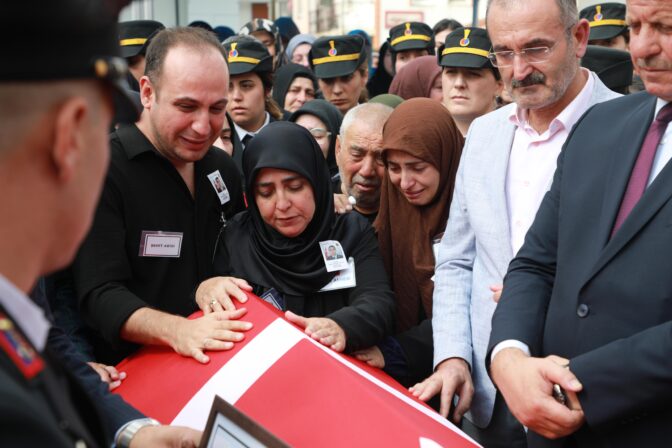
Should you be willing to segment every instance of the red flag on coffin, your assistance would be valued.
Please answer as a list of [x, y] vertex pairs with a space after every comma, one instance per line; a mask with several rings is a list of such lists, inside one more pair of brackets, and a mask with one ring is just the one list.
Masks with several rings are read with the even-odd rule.
[[389, 446], [433, 448], [441, 447], [462, 448], [478, 446], [458, 429], [427, 406], [414, 398], [401, 386], [385, 374], [350, 357], [336, 353], [309, 338], [301, 331], [283, 319], [276, 310], [251, 294], [245, 307], [249, 310], [244, 319], [254, 324], [254, 328], [246, 333], [246, 339], [227, 352], [208, 352], [210, 363], [203, 365], [190, 358], [182, 357], [168, 348], [147, 347], [123, 361], [116, 367], [129, 375], [116, 391], [143, 412], [167, 424], [185, 425], [198, 429], [205, 427], [214, 396], [219, 395], [290, 445], [298, 447]]

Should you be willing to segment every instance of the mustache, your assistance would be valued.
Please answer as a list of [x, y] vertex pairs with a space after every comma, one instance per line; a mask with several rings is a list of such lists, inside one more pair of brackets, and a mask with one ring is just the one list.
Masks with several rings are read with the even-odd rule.
[[545, 84], [546, 77], [543, 73], [539, 72], [534, 72], [521, 80], [512, 79], [511, 84], [511, 88], [526, 87], [538, 84]]
[[657, 58], [652, 58], [648, 59], [642, 58], [637, 58], [636, 63], [637, 67], [640, 68], [658, 70], [672, 70], [672, 62], [667, 61]]
[[377, 178], [378, 177], [368, 178], [362, 177], [362, 176], [358, 174], [352, 177], [351, 183], [353, 184], [357, 183], [366, 186], [377, 187], [381, 185], [381, 179]]

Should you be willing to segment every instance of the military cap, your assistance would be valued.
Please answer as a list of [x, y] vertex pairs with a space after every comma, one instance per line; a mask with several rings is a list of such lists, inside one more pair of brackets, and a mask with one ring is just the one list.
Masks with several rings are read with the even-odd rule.
[[238, 32], [239, 35], [249, 35], [258, 31], [265, 31], [272, 35], [274, 39], [274, 45], [278, 61], [278, 67], [284, 50], [279, 28], [271, 21], [267, 19], [256, 18], [245, 24]]
[[439, 65], [443, 67], [460, 67], [481, 69], [484, 68], [492, 68], [488, 55], [492, 46], [491, 42], [485, 29], [474, 27], [464, 27], [455, 30], [446, 36], [445, 42], [440, 48], [437, 57]]
[[[98, 79], [113, 87], [116, 112], [119, 122], [135, 122], [139, 112], [129, 96], [126, 78], [128, 70], [126, 61], [121, 57], [118, 39], [117, 18], [121, 2], [106, 2], [98, 0], [61, 0], [52, 2], [41, 2], [37, 8], [33, 2], [14, 1], [3, 4], [3, 11], [0, 15], [0, 41], [5, 42], [0, 67], [0, 82], [36, 82], [61, 80]], [[24, 28], [29, 24], [31, 28], [30, 33]]]
[[388, 41], [393, 52], [397, 52], [409, 50], [432, 50], [434, 46], [433, 31], [427, 24], [419, 22], [405, 22], [390, 29]]
[[119, 44], [121, 48], [121, 55], [125, 58], [130, 58], [139, 55], [144, 55], [149, 44], [151, 37], [159, 31], [165, 28], [160, 22], [149, 20], [137, 20], [119, 23]]
[[580, 18], [589, 20], [590, 30], [589, 41], [596, 40], [610, 39], [617, 36], [628, 29], [625, 19], [626, 5], [619, 3], [602, 3], [587, 7], [581, 10], [580, 14]]
[[235, 75], [251, 72], [273, 72], [273, 59], [264, 44], [252, 36], [242, 35], [235, 35], [226, 39], [223, 44], [230, 74]]
[[310, 64], [317, 78], [322, 79], [351, 75], [366, 59], [367, 55], [362, 37], [358, 35], [343, 35], [341, 36], [329, 36], [318, 38], [313, 44], [309, 54]]
[[588, 45], [584, 56], [581, 61], [581, 65], [589, 70], [594, 71], [603, 83], [612, 90], [623, 93], [627, 92], [627, 88], [632, 84], [633, 74], [633, 64], [629, 52], [600, 46]]

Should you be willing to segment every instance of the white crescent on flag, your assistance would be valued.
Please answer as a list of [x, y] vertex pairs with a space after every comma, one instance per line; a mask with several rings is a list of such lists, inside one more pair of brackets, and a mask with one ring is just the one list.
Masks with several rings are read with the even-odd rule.
[[190, 358], [182, 357], [166, 347], [146, 347], [120, 363], [116, 368], [127, 372], [127, 377], [116, 391], [140, 410], [166, 424], [184, 425], [201, 430], [205, 428], [214, 396], [218, 395], [290, 445], [298, 447], [360, 447], [369, 446], [436, 448], [457, 448], [479, 446], [475, 442], [425, 404], [412, 397], [404, 388], [379, 370], [370, 367], [350, 357], [336, 353], [309, 338], [300, 330], [282, 318], [279, 312], [251, 294], [245, 306], [249, 311], [243, 318], [254, 323], [253, 329], [247, 332], [245, 339], [227, 352], [208, 352], [210, 363], [203, 365]]

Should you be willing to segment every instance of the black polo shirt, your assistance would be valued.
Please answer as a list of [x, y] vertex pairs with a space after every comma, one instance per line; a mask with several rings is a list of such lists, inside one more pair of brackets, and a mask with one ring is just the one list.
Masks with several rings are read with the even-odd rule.
[[[116, 363], [136, 347], [119, 339], [121, 327], [134, 311], [143, 307], [149, 307], [185, 317], [197, 309], [192, 294], [199, 282], [211, 276], [213, 254], [223, 223], [244, 208], [241, 178], [233, 161], [223, 150], [212, 148], [194, 166], [195, 193], [194, 197], [173, 165], [154, 148], [152, 144], [136, 126], [126, 126], [111, 134], [111, 161], [93, 225], [74, 262], [73, 273], [80, 309], [86, 321], [103, 338], [94, 342], [95, 357], [102, 362]], [[179, 257], [141, 256], [141, 241], [145, 232], [175, 232], [182, 237]], [[230, 194], [230, 200], [223, 205], [208, 175], [218, 170]]]

